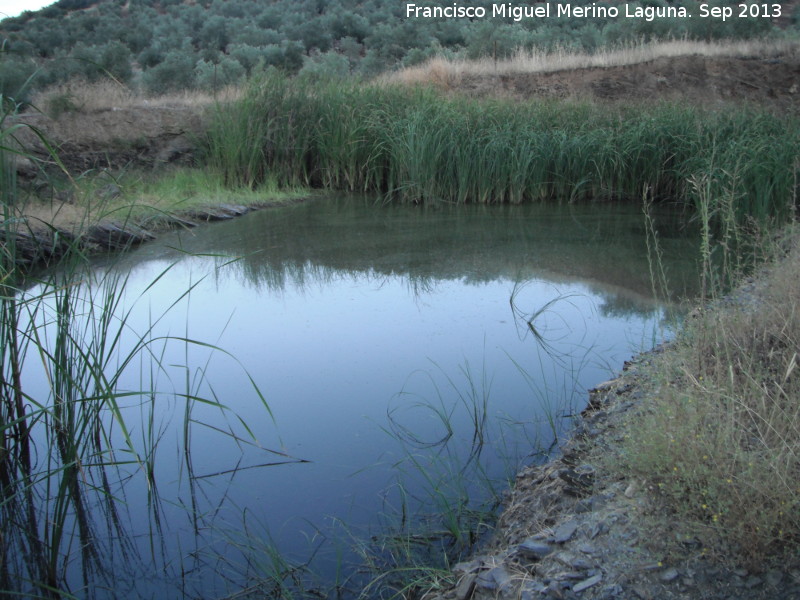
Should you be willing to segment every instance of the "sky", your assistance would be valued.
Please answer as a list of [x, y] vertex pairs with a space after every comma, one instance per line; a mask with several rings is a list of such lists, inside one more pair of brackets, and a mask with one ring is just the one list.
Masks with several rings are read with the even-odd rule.
[[56, 0], [0, 0], [0, 19], [7, 17], [16, 16], [26, 10], [37, 10], [54, 2]]

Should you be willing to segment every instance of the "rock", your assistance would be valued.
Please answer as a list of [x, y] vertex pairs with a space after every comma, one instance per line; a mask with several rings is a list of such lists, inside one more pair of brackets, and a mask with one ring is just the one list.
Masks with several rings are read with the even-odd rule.
[[551, 581], [548, 585], [546, 591], [547, 595], [553, 598], [561, 599], [565, 597], [563, 590], [563, 583], [558, 581]]
[[483, 563], [483, 559], [477, 558], [467, 562], [460, 562], [454, 565], [452, 569], [452, 573], [459, 575], [468, 574], [476, 572], [480, 569]]
[[156, 165], [162, 165], [167, 163], [180, 162], [189, 162], [196, 149], [185, 136], [178, 136], [160, 149], [156, 155], [154, 161]]
[[19, 176], [29, 179], [35, 178], [37, 175], [39, 170], [32, 160], [22, 155], [12, 154], [11, 159], [12, 167]]
[[669, 568], [660, 575], [659, 579], [663, 582], [668, 583], [673, 581], [679, 577], [679, 573], [677, 569], [673, 568]]
[[539, 540], [528, 538], [518, 546], [518, 551], [527, 557], [538, 560], [551, 553], [553, 548], [549, 543]]
[[593, 554], [597, 553], [597, 548], [593, 544], [589, 543], [583, 543], [578, 546], [579, 551], [585, 554]]
[[212, 207], [205, 207], [196, 209], [187, 213], [188, 217], [195, 220], [208, 222], [215, 221], [229, 220], [247, 213], [252, 209], [244, 206], [229, 204], [220, 204]]
[[571, 539], [578, 527], [578, 522], [575, 518], [561, 524], [556, 530], [554, 534], [554, 541], [557, 543], [565, 543]]
[[602, 579], [602, 574], [599, 574], [580, 582], [573, 586], [572, 590], [577, 593], [581, 592], [599, 583]]
[[616, 584], [605, 587], [596, 598], [599, 600], [614, 600], [623, 597], [623, 588], [619, 584]]
[[476, 576], [475, 581], [474, 579], [475, 586], [483, 589], [492, 591], [497, 589], [497, 585], [492, 576], [487, 572], [482, 572]]
[[490, 570], [489, 573], [497, 585], [497, 589], [502, 590], [506, 589], [512, 582], [512, 577], [504, 567], [499, 566]]
[[56, 191], [54, 195], [54, 199], [60, 202], [67, 204], [73, 204], [75, 201], [75, 194], [73, 188], [68, 188], [68, 189]]
[[590, 533], [590, 538], [593, 539], [599, 535], [607, 533], [610, 530], [608, 525], [605, 521], [601, 521], [594, 524]]
[[585, 469], [580, 472], [575, 469], [563, 469], [558, 472], [558, 477], [567, 483], [564, 491], [569, 494], [578, 497], [587, 496], [594, 484], [594, 473], [592, 469]]
[[555, 575], [554, 579], [561, 581], [568, 580], [577, 580], [585, 578], [585, 574], [579, 572], [573, 571], [567, 572], [561, 572]]
[[581, 570], [588, 570], [593, 568], [592, 563], [587, 560], [583, 558], [578, 557], [571, 561], [570, 566], [573, 568]]
[[117, 185], [112, 183], [105, 186], [101, 188], [97, 191], [97, 197], [104, 200], [108, 200], [115, 199], [122, 195], [122, 191], [121, 187]]
[[93, 226], [87, 229], [83, 236], [83, 241], [98, 245], [104, 249], [113, 250], [126, 248], [156, 238], [153, 234], [143, 229], [132, 225], [118, 226], [112, 223], [103, 223]]
[[466, 600], [471, 597], [476, 584], [477, 574], [473, 573], [464, 576], [460, 579], [454, 591], [457, 600]]
[[770, 570], [766, 575], [766, 579], [767, 583], [771, 586], [778, 586], [781, 582], [783, 578], [783, 573], [778, 570]]
[[749, 589], [751, 589], [756, 587], [762, 584], [762, 581], [759, 577], [755, 576], [750, 576], [745, 582], [745, 586]]
[[534, 581], [529, 581], [524, 584], [521, 591], [521, 600], [532, 600], [547, 592], [547, 586], [540, 582]]
[[629, 498], [633, 498], [636, 494], [639, 488], [637, 481], [632, 481], [627, 487], [624, 492], [625, 497]]
[[567, 566], [571, 566], [572, 562], [575, 558], [575, 556], [567, 552], [559, 552], [553, 556], [556, 560], [563, 565]]

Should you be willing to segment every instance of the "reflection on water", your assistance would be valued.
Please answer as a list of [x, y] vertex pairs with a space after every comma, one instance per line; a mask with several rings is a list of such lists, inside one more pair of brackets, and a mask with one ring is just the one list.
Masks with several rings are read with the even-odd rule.
[[[166, 522], [184, 529], [165, 541], [159, 552], [191, 555], [197, 568], [159, 597], [186, 592], [209, 597], [232, 593], [266, 568], [247, 553], [272, 541], [284, 555], [301, 564], [315, 552], [314, 570], [331, 575], [343, 562], [345, 573], [356, 560], [350, 539], [376, 527], [387, 515], [423, 501], [426, 479], [446, 457], [463, 465], [476, 462], [485, 478], [501, 480], [570, 425], [565, 417], [578, 409], [587, 389], [602, 380], [634, 352], [650, 345], [664, 334], [664, 308], [652, 297], [643, 218], [637, 210], [622, 206], [382, 206], [363, 199], [326, 199], [258, 212], [236, 220], [173, 233], [118, 259], [97, 261], [96, 269], [128, 274], [125, 303], [143, 330], [153, 325], [152, 336], [190, 337], [219, 345], [237, 359], [215, 355], [207, 348], [165, 343], [159, 358], [170, 373], [159, 380], [165, 387], [181, 385], [212, 397], [232, 413], [200, 404], [192, 408], [191, 450], [195, 490], [190, 493], [176, 483], [184, 477], [180, 402], [160, 404], [153, 414], [159, 438], [158, 472], [165, 497], [172, 487], [179, 500], [168, 505]], [[693, 294], [694, 273], [691, 241], [675, 234], [675, 219], [662, 214], [660, 241], [674, 297]], [[240, 366], [247, 371], [263, 394], [275, 421], [262, 408]], [[190, 505], [204, 514], [194, 533], [185, 516]], [[409, 451], [428, 466], [427, 476], [409, 467]], [[123, 384], [141, 390], [141, 374], [131, 370]], [[245, 442], [251, 432], [263, 448]], [[212, 577], [219, 570], [229, 573], [230, 579]], [[265, 456], [263, 447], [285, 454]], [[143, 492], [130, 491], [128, 497], [141, 499]], [[136, 521], [136, 503], [127, 504]], [[136, 593], [149, 593], [139, 581]]]

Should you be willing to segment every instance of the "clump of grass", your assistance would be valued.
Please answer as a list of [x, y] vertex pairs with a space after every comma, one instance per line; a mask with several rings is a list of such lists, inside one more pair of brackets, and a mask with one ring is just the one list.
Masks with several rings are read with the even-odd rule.
[[724, 554], [742, 559], [754, 567], [797, 556], [800, 538], [800, 365], [800, 238], [794, 230], [789, 251], [781, 251], [762, 279], [744, 286], [730, 297], [719, 297], [689, 321], [673, 346], [656, 361], [655, 374], [660, 390], [645, 403], [633, 421], [624, 448], [624, 463], [638, 476], [648, 479], [685, 523], [711, 546], [722, 541]]
[[[405, 390], [396, 396], [401, 405], [389, 411], [386, 431], [399, 445], [401, 458], [394, 466], [397, 479], [395, 485], [387, 491], [380, 533], [360, 542], [357, 547], [369, 579], [361, 596], [385, 598], [411, 598], [438, 589], [446, 589], [455, 584], [451, 566], [471, 555], [492, 529], [501, 500], [501, 490], [507, 487], [519, 464], [505, 464], [507, 471], [500, 475], [493, 473], [492, 454], [502, 452], [503, 436], [492, 430], [488, 421], [491, 384], [484, 371], [479, 375], [466, 363], [461, 369], [462, 381], [443, 374], [447, 385], [440, 389], [433, 373], [418, 373], [431, 385], [435, 399], [424, 396], [405, 404], [415, 395]], [[434, 426], [422, 428], [421, 423]]]

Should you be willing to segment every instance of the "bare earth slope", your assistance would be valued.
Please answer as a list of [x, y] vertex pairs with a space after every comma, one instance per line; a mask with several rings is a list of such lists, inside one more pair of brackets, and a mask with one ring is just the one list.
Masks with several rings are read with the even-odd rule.
[[633, 65], [593, 68], [544, 73], [464, 76], [457, 89], [476, 95], [500, 93], [516, 98], [577, 98], [607, 101], [687, 101], [698, 104], [714, 104], [745, 101], [782, 110], [795, 110], [800, 100], [800, 60], [794, 57], [758, 58], [708, 57], [696, 55], [692, 56], [661, 58]]

